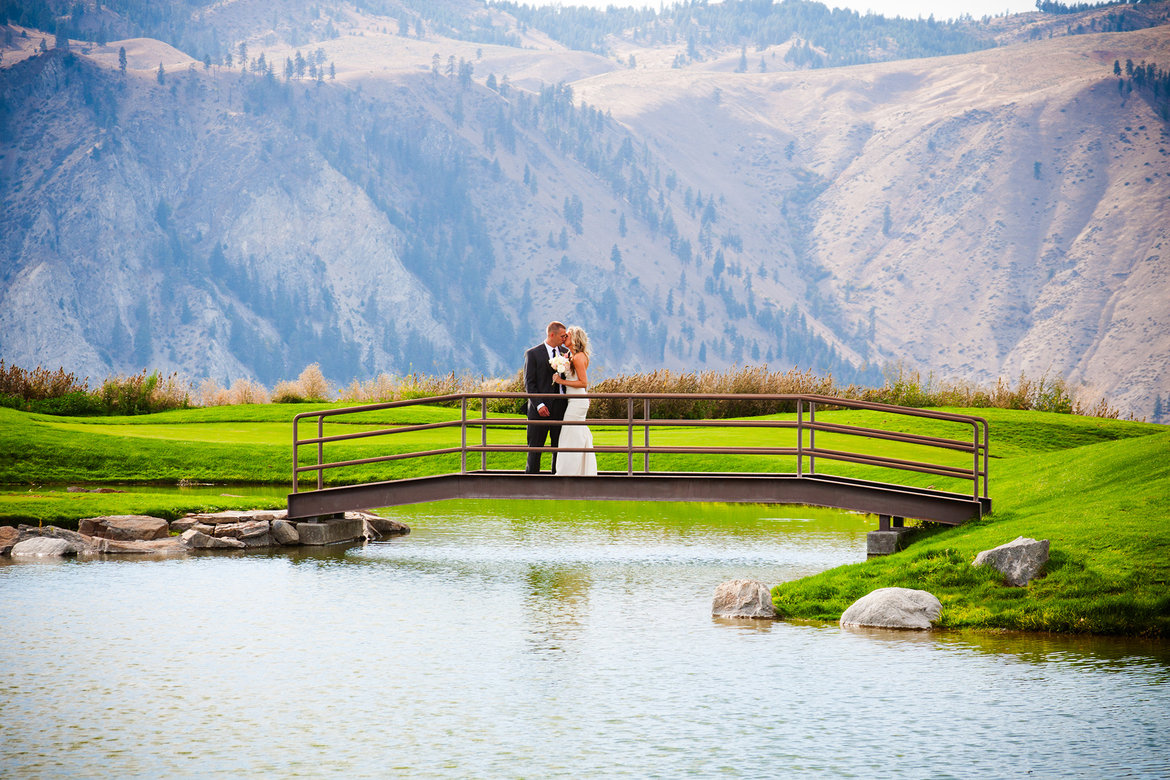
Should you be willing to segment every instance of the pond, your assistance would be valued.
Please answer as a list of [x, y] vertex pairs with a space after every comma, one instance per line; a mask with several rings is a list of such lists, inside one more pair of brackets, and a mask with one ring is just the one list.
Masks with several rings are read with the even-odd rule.
[[388, 542], [298, 552], [210, 554], [163, 560], [108, 560], [0, 564], [0, 653], [6, 673], [0, 683], [0, 776], [9, 777], [303, 776], [308, 777], [653, 777], [696, 776], [1033, 777], [1166, 776], [1170, 771], [1170, 647], [1167, 643], [1101, 638], [839, 630], [836, 626], [711, 618], [712, 590], [727, 578], [755, 578], [772, 584], [864, 558], [871, 518], [797, 507], [466, 501], [393, 511], [415, 531]]

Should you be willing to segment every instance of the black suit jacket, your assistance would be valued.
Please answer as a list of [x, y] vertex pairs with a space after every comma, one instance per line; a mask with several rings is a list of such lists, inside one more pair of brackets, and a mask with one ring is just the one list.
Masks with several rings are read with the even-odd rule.
[[[561, 387], [553, 382], [554, 371], [549, 363], [548, 349], [543, 342], [527, 350], [525, 357], [525, 393], [557, 393]], [[555, 399], [529, 399], [527, 414], [530, 418], [538, 417], [537, 406], [544, 402], [555, 419], [562, 419], [567, 405], [567, 399], [563, 397]]]

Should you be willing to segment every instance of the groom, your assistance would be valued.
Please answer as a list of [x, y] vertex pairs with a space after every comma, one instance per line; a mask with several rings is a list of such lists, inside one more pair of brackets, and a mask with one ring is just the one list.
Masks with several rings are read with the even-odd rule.
[[[525, 356], [525, 392], [530, 394], [563, 392], [562, 386], [553, 383], [554, 372], [549, 362], [555, 354], [565, 354], [566, 326], [554, 320], [547, 325], [546, 340], [528, 350]], [[568, 400], [563, 395], [554, 399], [529, 399], [527, 406], [527, 418], [532, 421], [545, 419], [563, 420]], [[558, 446], [561, 426], [529, 425], [527, 429], [527, 447], [544, 447], [546, 438], [550, 439], [552, 448]], [[528, 452], [526, 473], [540, 473], [541, 452]], [[556, 472], [556, 452], [552, 456], [552, 473]]]

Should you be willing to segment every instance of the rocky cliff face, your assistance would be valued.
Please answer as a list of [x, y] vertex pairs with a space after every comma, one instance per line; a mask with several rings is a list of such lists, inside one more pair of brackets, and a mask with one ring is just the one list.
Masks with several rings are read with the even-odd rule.
[[[1166, 124], [1140, 93], [1122, 97], [1110, 72], [1114, 59], [1170, 63], [1168, 28], [1052, 39], [961, 56], [806, 72], [734, 73], [714, 61], [673, 69], [663, 51], [628, 48], [638, 68], [527, 37], [523, 48], [384, 34], [376, 20], [356, 15], [320, 46], [339, 76], [316, 83], [201, 64], [156, 41], [138, 40], [35, 54], [30, 43], [2, 61], [0, 119], [0, 356], [17, 364], [61, 366], [96, 377], [148, 367], [226, 381], [249, 375], [270, 383], [316, 361], [338, 382], [385, 371], [510, 373], [549, 317], [579, 322], [595, 334], [604, 371], [713, 367], [759, 362], [832, 370], [841, 379], [874, 378], [874, 366], [899, 361], [937, 376], [981, 382], [1020, 374], [1064, 376], [1133, 413], [1148, 416], [1155, 394], [1170, 389], [1169, 141]], [[269, 35], [266, 56], [281, 63], [296, 50]], [[473, 63], [473, 75], [446, 74], [446, 62]], [[120, 46], [131, 56], [126, 74], [117, 69]]]

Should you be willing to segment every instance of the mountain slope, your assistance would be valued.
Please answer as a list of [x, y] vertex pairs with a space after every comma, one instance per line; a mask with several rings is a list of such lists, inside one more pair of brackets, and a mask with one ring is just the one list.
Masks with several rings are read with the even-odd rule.
[[[204, 64], [158, 41], [137, 39], [36, 53], [36, 32], [7, 51], [0, 74], [0, 281], [0, 356], [19, 364], [60, 364], [91, 375], [153, 367], [226, 381], [250, 375], [271, 383], [317, 360], [337, 382], [389, 370], [515, 372], [520, 352], [552, 317], [580, 323], [595, 335], [602, 372], [768, 362], [833, 371], [839, 380], [874, 380], [877, 366], [896, 361], [945, 377], [984, 382], [1018, 373], [1064, 375], [1129, 412], [1148, 416], [1155, 395], [1170, 386], [1166, 236], [1170, 170], [1168, 128], [1143, 93], [1120, 94], [1111, 70], [1114, 59], [1170, 63], [1170, 28], [1049, 39], [950, 57], [802, 71], [783, 61], [784, 46], [756, 52], [766, 71], [733, 72], [740, 50], [704, 51], [703, 60], [675, 68], [688, 43], [646, 46], [630, 35], [612, 38], [609, 56], [570, 50], [498, 11], [485, 10], [480, 24], [521, 45], [443, 38], [427, 25], [331, 5], [311, 25], [313, 43], [289, 43], [307, 34], [264, 28], [273, 18], [251, 0], [210, 6], [201, 18], [249, 59]], [[298, 77], [293, 60], [307, 59], [312, 70]]]

